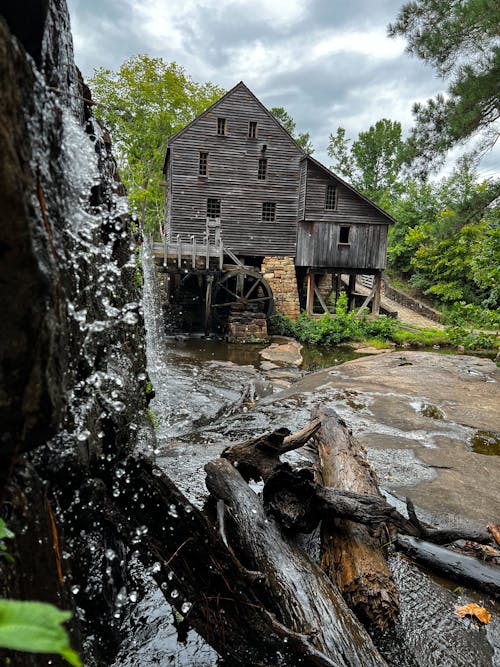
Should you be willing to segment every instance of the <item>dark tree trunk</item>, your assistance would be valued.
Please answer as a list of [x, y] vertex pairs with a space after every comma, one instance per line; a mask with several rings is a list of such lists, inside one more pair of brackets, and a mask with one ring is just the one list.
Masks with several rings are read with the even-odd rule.
[[[155, 561], [161, 563], [161, 569], [153, 568], [153, 575], [168, 600], [218, 653], [246, 666], [286, 667], [297, 664], [313, 667], [336, 667], [340, 665], [384, 665], [364, 630], [352, 618], [352, 629], [348, 623], [335, 630], [327, 630], [327, 635], [336, 634], [340, 636], [339, 656], [344, 651], [349, 658], [334, 660], [322, 651], [312, 632], [315, 620], [299, 609], [295, 611], [304, 621], [301, 627], [289, 623], [290, 617], [279, 612], [282, 602], [273, 600], [283, 589], [277, 584], [274, 588], [271, 576], [260, 586], [260, 574], [246, 569], [224, 542], [225, 530], [217, 531], [207, 517], [193, 506], [167, 477], [142, 460], [131, 460], [125, 469], [129, 481], [116, 501], [117, 505], [112, 510], [107, 502], [109, 520], [131, 531], [144, 561], [150, 565]], [[256, 535], [269, 530], [260, 509], [255, 516], [252, 511], [256, 505], [239, 507], [235, 511], [251, 521]], [[229, 462], [223, 461], [252, 496], [256, 497]], [[279, 549], [275, 545], [275, 557], [282, 558]], [[300, 608], [302, 601], [295, 600], [295, 605]]]
[[484, 592], [500, 600], [500, 567], [479, 561], [475, 558], [424, 541], [410, 536], [400, 535], [396, 541], [396, 546], [414, 560], [460, 584], [465, 585]]
[[262, 573], [262, 579], [255, 589], [259, 589], [259, 598], [268, 600], [280, 622], [299, 634], [308, 636], [303, 643], [325, 655], [338, 667], [364, 667], [386, 664], [375, 648], [369, 636], [350, 611], [336, 588], [311, 559], [300, 549], [284, 539], [279, 526], [265, 515], [261, 501], [229, 461], [221, 459], [206, 464], [207, 486], [212, 494], [225, 502], [232, 518], [231, 525], [237, 550], [248, 559], [247, 566]]

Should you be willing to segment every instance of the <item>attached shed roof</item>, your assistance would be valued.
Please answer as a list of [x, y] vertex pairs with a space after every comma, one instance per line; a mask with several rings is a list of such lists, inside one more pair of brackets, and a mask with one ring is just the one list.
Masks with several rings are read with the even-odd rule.
[[273, 115], [244, 83], [242, 80], [232, 88], [203, 112], [187, 125], [168, 138], [167, 141], [165, 157], [163, 167], [163, 171], [165, 172], [167, 159], [170, 145], [173, 143], [195, 124], [199, 120], [214, 110], [221, 103], [238, 89], [244, 89], [281, 130], [305, 157], [306, 155], [305, 151]]
[[380, 207], [360, 192], [355, 188], [317, 160], [309, 155], [305, 155], [303, 159], [308, 161], [317, 167], [328, 176], [339, 182], [345, 187], [352, 192], [365, 201], [365, 202], [378, 211], [386, 218], [389, 224], [395, 224], [396, 220]]

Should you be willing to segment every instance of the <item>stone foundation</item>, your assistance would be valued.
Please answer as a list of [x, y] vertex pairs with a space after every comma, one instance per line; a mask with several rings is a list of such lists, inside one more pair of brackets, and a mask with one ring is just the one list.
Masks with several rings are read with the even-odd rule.
[[243, 311], [233, 310], [230, 314], [228, 320], [228, 342], [233, 343], [264, 343], [268, 341], [267, 321], [265, 313], [259, 313], [248, 311]]
[[261, 271], [265, 279], [269, 284], [273, 292], [275, 307], [275, 311], [284, 315], [295, 321], [300, 313], [300, 307], [296, 277], [294, 259], [290, 257], [266, 256], [263, 261]]

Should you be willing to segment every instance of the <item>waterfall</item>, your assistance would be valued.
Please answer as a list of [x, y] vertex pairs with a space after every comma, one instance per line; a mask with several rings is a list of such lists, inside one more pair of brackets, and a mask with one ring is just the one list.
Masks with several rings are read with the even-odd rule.
[[171, 400], [169, 394], [170, 387], [169, 378], [171, 371], [168, 361], [168, 351], [166, 342], [162, 308], [162, 302], [152, 248], [152, 240], [147, 238], [141, 248], [141, 257], [143, 273], [143, 306], [146, 335], [147, 370], [155, 392], [155, 397], [151, 404], [155, 425], [158, 430], [158, 438], [168, 437], [171, 424]]

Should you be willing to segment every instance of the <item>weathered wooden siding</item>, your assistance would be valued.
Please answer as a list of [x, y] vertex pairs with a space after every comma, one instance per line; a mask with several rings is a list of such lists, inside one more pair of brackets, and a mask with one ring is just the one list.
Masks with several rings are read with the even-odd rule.
[[[304, 193], [305, 203], [303, 216], [299, 210], [296, 262], [296, 266], [324, 267], [366, 270], [377, 270], [384, 269], [386, 265], [386, 256], [388, 220], [383, 214], [324, 170], [315, 165], [312, 160], [306, 159], [302, 162], [307, 164], [307, 181]], [[326, 187], [333, 184], [336, 188], [336, 210], [325, 210]], [[349, 226], [349, 243], [340, 243], [340, 230], [342, 226]]]
[[[328, 221], [345, 224], [361, 223], [370, 224], [388, 224], [388, 220], [384, 215], [358, 195], [340, 183], [333, 174], [329, 176], [325, 171], [321, 170], [312, 162], [308, 160], [303, 161], [308, 162], [307, 173], [306, 211], [303, 219], [313, 221]], [[335, 211], [325, 210], [325, 200], [326, 188], [329, 183], [337, 187], [337, 202]]]
[[368, 270], [380, 270], [386, 268], [386, 254], [388, 225], [359, 223], [350, 224], [348, 220], [343, 220], [342, 225], [350, 225], [349, 244], [339, 244], [340, 224], [329, 222], [298, 222], [298, 232], [296, 266], [324, 267]]
[[[200, 118], [172, 142], [170, 158], [172, 169], [167, 190], [170, 201], [167, 207], [172, 238], [179, 234], [186, 240], [193, 234], [199, 237], [205, 232], [207, 198], [221, 198], [221, 222], [223, 243], [237, 254], [258, 255], [295, 255], [297, 222], [297, 208], [302, 152], [282, 129], [268, 115], [243, 85], [239, 85], [211, 111]], [[276, 221], [262, 222], [262, 202], [276, 202]], [[208, 152], [208, 177], [198, 177], [199, 151]], [[267, 179], [257, 180], [258, 160], [263, 157], [268, 159]], [[216, 135], [218, 117], [226, 118], [227, 135], [223, 136]], [[256, 139], [248, 138], [248, 121], [258, 121], [258, 133]]]
[[298, 221], [305, 219], [306, 209], [306, 205], [307, 175], [307, 169], [308, 163], [305, 159], [301, 162], [300, 175], [299, 191], [298, 214]]

